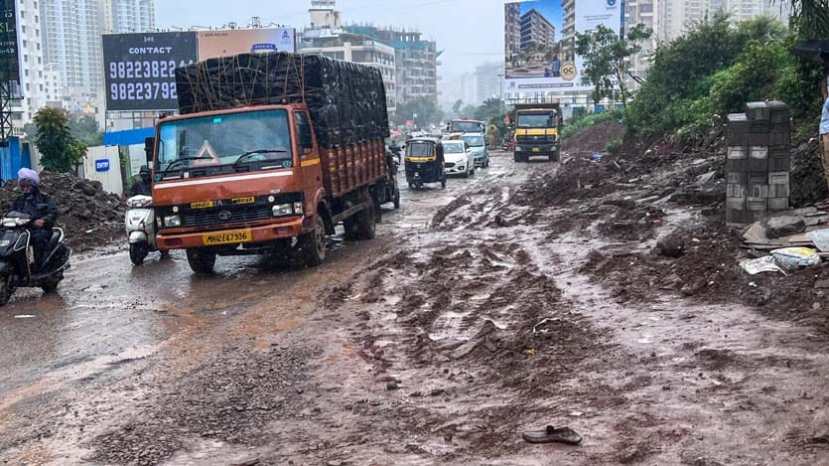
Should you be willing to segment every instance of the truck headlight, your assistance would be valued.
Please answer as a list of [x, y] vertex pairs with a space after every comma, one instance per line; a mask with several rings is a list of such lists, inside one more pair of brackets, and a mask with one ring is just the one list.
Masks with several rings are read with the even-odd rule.
[[523, 151], [523, 148], [520, 146], [516, 146], [515, 149], [515, 151], [519, 151], [519, 152]]
[[280, 204], [273, 206], [272, 211], [274, 217], [289, 216], [293, 214], [292, 204]]
[[170, 228], [180, 227], [181, 225], [181, 219], [179, 215], [173, 215], [171, 216], [165, 216], [164, 219], [164, 226]]

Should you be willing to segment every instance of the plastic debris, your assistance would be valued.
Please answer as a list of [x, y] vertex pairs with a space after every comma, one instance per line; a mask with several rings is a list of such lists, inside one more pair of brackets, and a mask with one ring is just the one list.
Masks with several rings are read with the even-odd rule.
[[787, 270], [796, 270], [796, 269], [816, 266], [820, 264], [821, 260], [820, 256], [815, 249], [802, 247], [795, 248], [787, 248], [775, 250], [771, 253], [778, 265]]
[[755, 275], [767, 272], [777, 272], [785, 274], [778, 264], [774, 256], [767, 256], [759, 259], [747, 259], [740, 262], [741, 268], [750, 275]]
[[818, 250], [822, 252], [829, 252], [829, 229], [821, 229], [823, 230], [818, 230], [808, 233], [808, 238], [814, 243]]

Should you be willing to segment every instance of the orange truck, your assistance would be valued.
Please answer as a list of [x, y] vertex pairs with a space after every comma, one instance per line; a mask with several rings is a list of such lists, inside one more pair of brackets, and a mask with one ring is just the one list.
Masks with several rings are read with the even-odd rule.
[[213, 59], [176, 70], [180, 115], [159, 119], [152, 144], [153, 198], [157, 221], [157, 243], [161, 250], [185, 250], [192, 271], [201, 274], [213, 273], [217, 256], [260, 254], [273, 254], [277, 257], [297, 257], [310, 266], [320, 265], [326, 258], [327, 236], [334, 234], [336, 225], [343, 223], [347, 240], [373, 239], [382, 203], [399, 200], [392, 164], [385, 151], [384, 140], [389, 135], [385, 92], [379, 70], [320, 57], [274, 53]]

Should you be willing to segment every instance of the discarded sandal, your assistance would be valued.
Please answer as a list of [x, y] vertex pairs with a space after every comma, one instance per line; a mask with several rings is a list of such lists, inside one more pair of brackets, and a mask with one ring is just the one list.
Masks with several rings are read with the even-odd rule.
[[582, 437], [569, 427], [556, 428], [552, 426], [547, 426], [545, 430], [539, 431], [526, 432], [521, 435], [526, 442], [537, 444], [546, 443], [562, 443], [572, 445], [579, 445], [582, 441]]

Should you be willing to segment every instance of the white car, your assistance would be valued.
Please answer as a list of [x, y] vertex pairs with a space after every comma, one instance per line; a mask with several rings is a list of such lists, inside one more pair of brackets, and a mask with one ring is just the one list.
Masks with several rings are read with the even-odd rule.
[[475, 174], [475, 166], [473, 153], [467, 150], [466, 143], [462, 140], [445, 140], [442, 142], [444, 149], [444, 166], [446, 175], [461, 175], [468, 177]]

